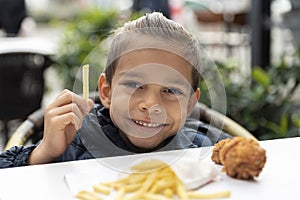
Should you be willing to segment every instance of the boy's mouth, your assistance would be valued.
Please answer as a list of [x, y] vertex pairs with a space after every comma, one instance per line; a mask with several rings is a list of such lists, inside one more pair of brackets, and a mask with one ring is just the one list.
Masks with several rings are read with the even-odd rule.
[[155, 122], [150, 123], [138, 120], [136, 120], [132, 119], [133, 122], [138, 125], [145, 127], [155, 128], [165, 126], [165, 124], [159, 123], [153, 123]]

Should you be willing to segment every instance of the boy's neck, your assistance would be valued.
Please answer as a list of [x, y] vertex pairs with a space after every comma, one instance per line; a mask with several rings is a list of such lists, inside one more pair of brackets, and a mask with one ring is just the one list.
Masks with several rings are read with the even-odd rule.
[[153, 148], [149, 149], [139, 147], [131, 143], [130, 141], [123, 132], [119, 130], [119, 134], [120, 136], [128, 146], [128, 150], [132, 151], [130, 152], [139, 153], [146, 153], [156, 151], [158, 150], [170, 142], [174, 136], [174, 135], [169, 137], [169, 138], [166, 139], [157, 146]]

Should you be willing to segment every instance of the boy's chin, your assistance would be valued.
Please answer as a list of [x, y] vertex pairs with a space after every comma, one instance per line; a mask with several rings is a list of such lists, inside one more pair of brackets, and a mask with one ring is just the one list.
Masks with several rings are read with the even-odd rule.
[[160, 141], [158, 141], [148, 138], [138, 138], [130, 136], [128, 138], [132, 145], [133, 144], [135, 147], [146, 150], [151, 150], [157, 148], [162, 141], [158, 140]]

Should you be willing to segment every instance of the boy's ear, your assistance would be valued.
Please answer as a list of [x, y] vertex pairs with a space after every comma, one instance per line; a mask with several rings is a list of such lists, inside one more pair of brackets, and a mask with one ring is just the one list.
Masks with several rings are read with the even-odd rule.
[[189, 101], [188, 108], [188, 115], [190, 115], [193, 110], [193, 109], [198, 101], [200, 97], [200, 89], [198, 88], [191, 96]]
[[106, 79], [106, 77], [104, 73], [102, 73], [99, 78], [98, 83], [98, 89], [99, 95], [101, 102], [104, 107], [109, 109], [111, 104], [111, 88], [109, 84]]

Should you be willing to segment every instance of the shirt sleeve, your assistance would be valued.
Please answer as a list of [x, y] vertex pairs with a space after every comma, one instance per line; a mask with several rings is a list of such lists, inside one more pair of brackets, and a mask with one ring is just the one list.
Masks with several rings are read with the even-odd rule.
[[210, 139], [213, 144], [217, 143], [221, 140], [228, 138], [230, 138], [234, 137], [225, 132], [217, 128], [210, 125], [199, 120], [191, 119], [193, 118], [188, 118], [185, 124], [185, 127], [191, 128], [195, 130], [196, 130], [203, 135], [207, 136]]
[[80, 160], [89, 159], [94, 158], [82, 143], [82, 142], [77, 133], [73, 141], [61, 156], [60, 156], [54, 161], [57, 162], [62, 162]]
[[31, 153], [36, 147], [36, 145], [33, 145], [28, 147], [20, 146], [15, 146], [5, 151], [1, 154], [0, 155], [0, 168], [7, 168], [12, 167], [27, 166], [28, 164], [28, 160], [29, 156]]

